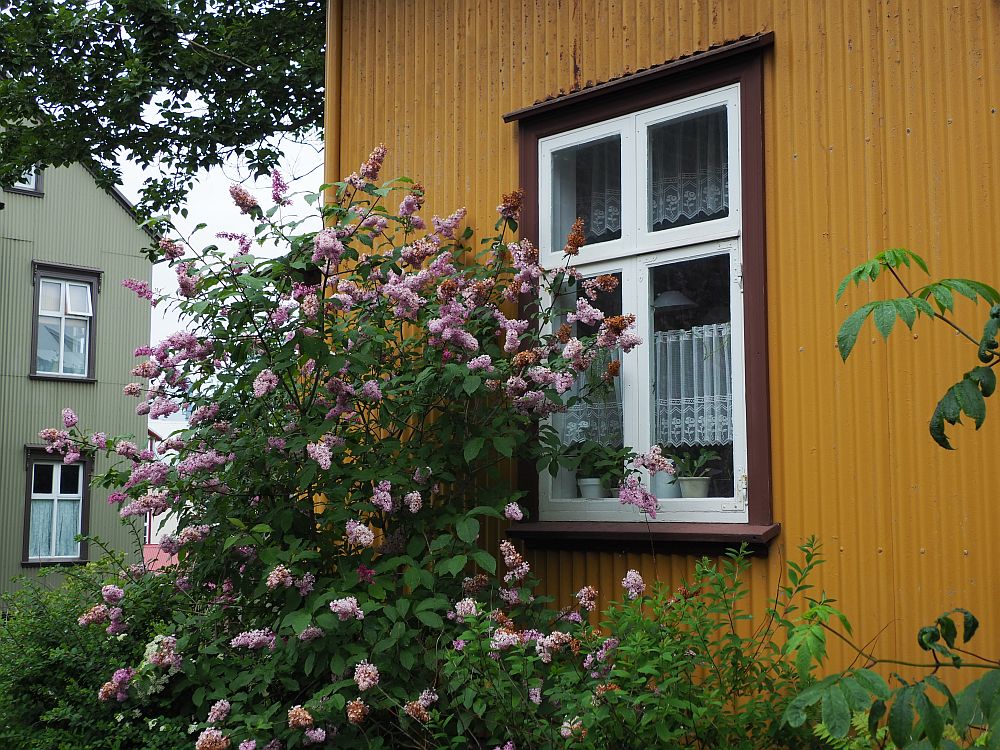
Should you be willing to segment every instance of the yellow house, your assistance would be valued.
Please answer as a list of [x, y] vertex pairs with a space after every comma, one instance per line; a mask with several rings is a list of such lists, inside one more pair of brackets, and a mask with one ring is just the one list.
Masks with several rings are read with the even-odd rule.
[[[1000, 279], [1000, 4], [992, 0], [783, 0], [329, 0], [326, 177], [331, 182], [354, 170], [375, 143], [391, 145], [385, 172], [422, 180], [442, 216], [464, 204], [472, 228], [492, 227], [500, 195], [520, 185], [527, 193], [520, 231], [553, 261], [575, 216], [585, 218], [588, 242], [576, 260], [582, 274], [616, 273], [623, 285], [608, 309], [636, 314], [645, 343], [623, 359], [621, 387], [610, 402], [612, 429], [637, 448], [657, 442], [689, 452], [716, 450], [718, 471], [706, 498], [662, 498], [657, 521], [648, 527], [611, 500], [580, 501], [572, 477], [539, 478], [523, 466], [516, 481], [530, 490], [531, 520], [506, 532], [525, 541], [537, 574], [561, 601], [587, 582], [618, 598], [622, 574], [631, 567], [670, 583], [679, 581], [697, 557], [748, 541], [757, 552], [750, 587], [758, 611], [774, 592], [784, 562], [807, 536], [818, 535], [828, 559], [819, 582], [852, 618], [861, 643], [879, 635], [874, 650], [884, 655], [913, 655], [916, 629], [950, 607], [967, 606], [984, 621], [983, 641], [997, 642], [1000, 600], [993, 553], [1000, 526], [991, 458], [1000, 430], [995, 414], [978, 435], [965, 427], [954, 431], [957, 452], [935, 446], [925, 427], [938, 396], [975, 363], [975, 351], [945, 327], [922, 320], [912, 335], [899, 333], [886, 344], [867, 327], [849, 363], [840, 362], [834, 336], [843, 317], [874, 295], [894, 294], [889, 285], [853, 290], [837, 305], [832, 293], [847, 270], [887, 246], [906, 246], [925, 256], [935, 275]], [[592, 429], [605, 416], [568, 417], [560, 429]], [[985, 311], [965, 308], [959, 317], [975, 329]]]

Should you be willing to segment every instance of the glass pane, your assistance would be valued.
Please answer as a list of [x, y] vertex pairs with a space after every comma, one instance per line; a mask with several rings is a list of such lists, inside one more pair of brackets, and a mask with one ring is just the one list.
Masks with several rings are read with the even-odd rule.
[[83, 315], [91, 315], [90, 286], [79, 284], [69, 284], [67, 290], [67, 313]]
[[653, 390], [655, 409], [651, 441], [662, 446], [664, 453], [676, 457], [680, 476], [695, 474], [709, 477], [708, 497], [733, 497], [732, 356], [730, 298], [730, 259], [727, 254], [673, 263], [651, 268], [650, 283]]
[[648, 231], [657, 231], [722, 218], [729, 215], [727, 118], [725, 106], [677, 118], [648, 128]]
[[85, 320], [67, 319], [65, 321], [64, 358], [63, 363], [63, 372], [67, 374], [75, 374], [82, 375], [86, 374], [88, 335], [89, 322]]
[[[584, 370], [564, 397], [586, 397], [587, 401], [573, 404], [564, 413], [553, 415], [553, 425], [559, 433], [562, 441], [581, 460], [576, 471], [561, 471], [553, 483], [553, 497], [578, 497], [587, 496], [578, 479], [604, 479], [603, 487], [595, 486], [601, 492], [600, 496], [608, 496], [617, 482], [606, 478], [608, 467], [598, 465], [609, 452], [623, 448], [623, 413], [620, 380], [617, 375], [620, 353], [604, 351]], [[589, 308], [596, 308], [607, 316], [620, 315], [622, 311], [621, 273], [599, 276], [600, 286], [592, 277], [559, 300], [561, 311], [560, 321], [569, 326], [570, 335], [580, 338], [596, 335], [601, 322], [587, 318]]]
[[52, 517], [54, 500], [31, 500], [29, 536], [29, 558], [48, 557], [52, 555]]
[[39, 316], [38, 323], [36, 367], [36, 372], [59, 373], [61, 340], [61, 319], [47, 316]]
[[33, 494], [42, 494], [49, 495], [53, 494], [53, 477], [54, 465], [37, 463], [33, 467], [33, 475], [32, 490]]
[[61, 466], [59, 488], [60, 495], [80, 495], [82, 490], [80, 481], [81, 477], [81, 466], [77, 464]]
[[552, 207], [552, 249], [559, 252], [566, 244], [566, 237], [577, 217], [583, 219], [587, 244], [621, 238], [621, 136], [614, 135], [600, 140], [555, 151], [552, 155]]
[[39, 307], [40, 311], [59, 314], [62, 308], [62, 285], [56, 282], [41, 280], [39, 290]]
[[56, 530], [56, 543], [55, 556], [79, 556], [79, 544], [73, 538], [80, 533], [80, 512], [81, 500], [59, 500], [57, 507]]

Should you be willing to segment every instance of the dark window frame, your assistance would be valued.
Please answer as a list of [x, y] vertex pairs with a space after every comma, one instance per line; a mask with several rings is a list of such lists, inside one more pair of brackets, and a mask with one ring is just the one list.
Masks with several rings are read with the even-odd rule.
[[[762, 553], [781, 530], [772, 515], [772, 498], [765, 238], [763, 107], [763, 56], [773, 43], [773, 34], [769, 32], [725, 45], [625, 77], [550, 100], [504, 115], [504, 121], [518, 123], [520, 185], [526, 190], [520, 220], [520, 235], [537, 243], [539, 230], [538, 199], [538, 142], [543, 138], [733, 84], [740, 84], [743, 278], [744, 296], [748, 455], [748, 523], [719, 523], [567, 522], [537, 521], [513, 524], [507, 534], [538, 547], [582, 549], [649, 549], [651, 545], [672, 551], [713, 551], [747, 542], [755, 552]], [[535, 519], [538, 515], [538, 473], [529, 461], [518, 465], [518, 487], [527, 494], [525, 502]]]
[[[33, 469], [35, 463], [60, 463], [60, 454], [46, 452], [45, 447], [36, 445], [25, 445], [25, 486], [21, 565], [23, 567], [34, 567], [87, 564], [89, 549], [86, 541], [80, 541], [79, 557], [74, 558], [29, 558], [29, 547]], [[91, 495], [90, 482], [93, 472], [93, 460], [88, 457], [80, 459], [77, 463], [82, 467], [82, 488], [80, 535], [87, 536], [90, 530], [90, 505]]]
[[44, 196], [44, 170], [39, 169], [35, 173], [36, 176], [34, 188], [27, 188], [15, 185], [10, 187], [4, 188], [4, 192], [40, 198]]
[[[62, 382], [96, 383], [96, 341], [98, 313], [98, 299], [102, 283], [103, 271], [99, 269], [69, 266], [44, 261], [32, 260], [32, 271], [33, 301], [31, 324], [32, 328], [30, 350], [29, 378], [39, 380], [50, 380]], [[40, 286], [39, 282], [43, 277], [88, 284], [91, 288], [91, 313], [88, 337], [87, 373], [83, 376], [76, 376], [59, 373], [46, 373], [37, 371], [38, 326]]]

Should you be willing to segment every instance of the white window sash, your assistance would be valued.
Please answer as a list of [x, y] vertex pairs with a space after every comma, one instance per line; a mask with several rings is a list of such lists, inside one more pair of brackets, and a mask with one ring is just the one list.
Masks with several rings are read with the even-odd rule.
[[[55, 463], [49, 464], [45, 462], [31, 462], [30, 468], [32, 488], [29, 505], [29, 539], [31, 534], [30, 523], [30, 503], [36, 500], [45, 501], [52, 501], [51, 525], [49, 531], [48, 555], [31, 555], [29, 550], [28, 560], [45, 560], [78, 559], [80, 555], [80, 543], [76, 541], [76, 552], [68, 555], [55, 555], [58, 545], [59, 502], [77, 502], [76, 531], [74, 537], [82, 532], [83, 494], [84, 466], [79, 464], [77, 488], [75, 493], [61, 493], [61, 479], [62, 465]], [[53, 465], [52, 493], [38, 493], [34, 491], [34, 475], [35, 467], [41, 465]]]
[[[89, 356], [90, 336], [93, 314], [93, 286], [90, 284], [45, 277], [39, 277], [39, 288], [36, 292], [39, 296], [39, 305], [38, 316], [59, 318], [60, 324], [58, 346], [58, 368], [54, 371], [39, 371], [45, 374], [84, 378], [89, 375]], [[85, 323], [86, 333], [83, 339], [83, 349], [84, 373], [65, 372], [66, 320]], [[60, 285], [60, 301], [58, 310], [42, 309], [40, 286], [42, 282]], [[85, 288], [86, 292], [87, 308], [84, 312], [71, 310], [69, 287]], [[36, 317], [35, 326], [40, 329], [40, 322]]]

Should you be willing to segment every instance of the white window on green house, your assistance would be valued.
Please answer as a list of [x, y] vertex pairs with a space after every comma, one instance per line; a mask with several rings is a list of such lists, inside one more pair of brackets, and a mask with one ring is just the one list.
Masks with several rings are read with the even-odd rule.
[[74, 560], [81, 558], [81, 545], [75, 538], [81, 534], [84, 506], [84, 465], [79, 463], [67, 465], [44, 461], [36, 461], [29, 464], [30, 484], [27, 553], [27, 560], [52, 560], [65, 559]]
[[[566, 236], [577, 217], [583, 220], [586, 243], [572, 261], [584, 278], [612, 275], [620, 282], [615, 292], [597, 294], [592, 304], [607, 315], [633, 315], [643, 343], [628, 353], [611, 355], [621, 363], [618, 379], [602, 378], [610, 362], [600, 360], [581, 376], [578, 389], [590, 388], [596, 395], [592, 403], [574, 405], [551, 421], [566, 446], [629, 447], [642, 453], [655, 444], [691, 468], [701, 459], [709, 477], [701, 491], [692, 486], [680, 497], [680, 485], [654, 480], [651, 488], [660, 499], [657, 521], [747, 523], [748, 440], [746, 425], [744, 316], [742, 277], [739, 83], [538, 140], [539, 232], [543, 264], [552, 267], [562, 263]], [[546, 474], [539, 479], [540, 518], [544, 520], [641, 521], [639, 510], [621, 504], [610, 487], [585, 499], [579, 483], [581, 471], [562, 470], [553, 478]], [[584, 293], [579, 285], [556, 303], [568, 313]], [[573, 335], [591, 335], [597, 329], [576, 323]]]
[[36, 281], [37, 307], [35, 361], [35, 373], [45, 375], [57, 375], [69, 377], [85, 377], [89, 376], [91, 338], [93, 319], [93, 284], [65, 279], [42, 277]]

